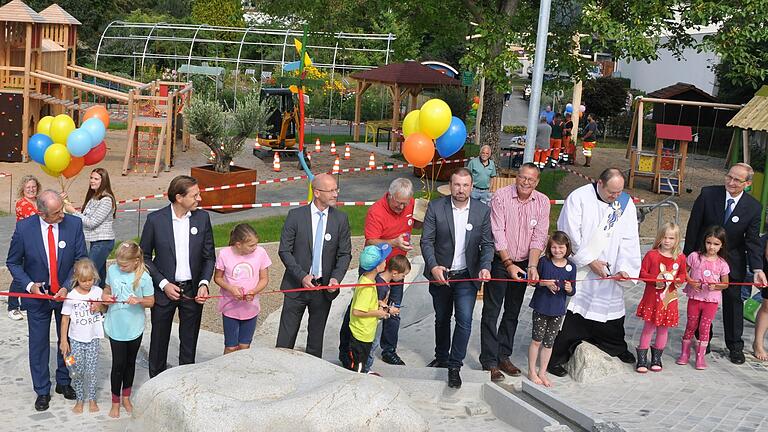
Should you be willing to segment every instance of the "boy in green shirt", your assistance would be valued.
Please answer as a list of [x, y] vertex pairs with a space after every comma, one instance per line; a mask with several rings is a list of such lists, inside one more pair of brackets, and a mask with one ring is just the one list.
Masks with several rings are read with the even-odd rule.
[[388, 311], [379, 304], [377, 288], [375, 284], [376, 275], [386, 269], [386, 259], [391, 251], [391, 246], [385, 243], [368, 246], [363, 249], [359, 262], [360, 266], [364, 272], [360, 276], [358, 282], [361, 286], [356, 287], [353, 295], [349, 325], [352, 335], [350, 343], [350, 351], [351, 359], [350, 370], [362, 372], [368, 359], [375, 336], [378, 320], [389, 317]]

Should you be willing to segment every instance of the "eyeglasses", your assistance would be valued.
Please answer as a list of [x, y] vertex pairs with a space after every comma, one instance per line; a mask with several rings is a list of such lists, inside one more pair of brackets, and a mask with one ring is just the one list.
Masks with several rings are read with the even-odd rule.
[[519, 179], [521, 183], [533, 183], [537, 181], [538, 179], [539, 178], [518, 176], [517, 178]]
[[726, 174], [725, 176], [726, 182], [736, 182], [740, 184], [743, 184], [747, 182], [749, 180], [744, 179], [740, 179], [732, 176], [730, 174]]
[[316, 191], [328, 193], [339, 193], [340, 191], [339, 187], [334, 189], [327, 190], [319, 189], [313, 189]]

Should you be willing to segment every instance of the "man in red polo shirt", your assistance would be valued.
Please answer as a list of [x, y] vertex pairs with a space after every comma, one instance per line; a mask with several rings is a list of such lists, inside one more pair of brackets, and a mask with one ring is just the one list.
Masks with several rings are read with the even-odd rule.
[[[365, 245], [376, 245], [382, 243], [387, 243], [393, 248], [387, 260], [396, 255], [406, 255], [412, 248], [410, 241], [411, 232], [415, 222], [413, 218], [414, 205], [413, 188], [411, 181], [405, 178], [397, 178], [390, 184], [388, 192], [369, 209], [364, 226]], [[395, 365], [405, 365], [396, 352], [400, 322], [399, 309], [403, 296], [403, 285], [399, 284], [389, 285], [389, 292], [390, 318], [382, 321], [382, 331], [380, 344], [382, 349], [382, 360], [387, 363]], [[340, 358], [343, 364], [343, 359], [348, 350], [349, 338], [349, 316], [347, 312], [340, 333]]]

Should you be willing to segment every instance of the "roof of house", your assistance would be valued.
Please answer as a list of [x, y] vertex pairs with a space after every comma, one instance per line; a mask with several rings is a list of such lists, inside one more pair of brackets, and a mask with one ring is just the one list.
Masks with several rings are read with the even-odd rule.
[[660, 124], [656, 124], [656, 139], [665, 139], [692, 142], [692, 130], [691, 126], [678, 125]]
[[79, 21], [65, 10], [57, 4], [54, 3], [39, 13], [43, 16], [48, 23], [61, 24], [77, 25], [81, 25], [81, 22]]
[[8, 3], [0, 7], [0, 21], [11, 22], [40, 23], [45, 23], [46, 19], [20, 0], [13, 0]]
[[704, 101], [717, 102], [716, 98], [692, 84], [679, 82], [678, 83], [670, 86], [659, 89], [646, 95], [648, 98], [671, 99], [676, 99], [677, 96], [691, 91], [699, 95], [706, 100]]
[[356, 72], [351, 75], [351, 78], [361, 81], [375, 82], [389, 84], [417, 85], [426, 86], [450, 86], [461, 85], [461, 81], [449, 77], [429, 67], [414, 61], [407, 61], [402, 63], [395, 63], [364, 71]]
[[768, 131], [768, 86], [762, 86], [753, 97], [726, 125], [730, 127], [737, 127], [743, 129], [749, 129], [757, 131]]

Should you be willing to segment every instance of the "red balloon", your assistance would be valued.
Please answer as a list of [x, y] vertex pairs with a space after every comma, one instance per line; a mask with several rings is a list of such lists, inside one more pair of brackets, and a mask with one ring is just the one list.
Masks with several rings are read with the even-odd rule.
[[85, 165], [84, 157], [72, 157], [69, 164], [66, 169], [61, 172], [61, 175], [68, 179], [73, 177], [80, 173], [80, 172]]
[[477, 96], [476, 95], [473, 99], [474, 104], [475, 103], [479, 103], [480, 102], [480, 98]]
[[408, 136], [405, 140], [402, 147], [402, 151], [405, 158], [408, 162], [419, 168], [423, 168], [431, 162], [435, 153], [435, 147], [431, 138], [422, 132], [415, 132]]
[[85, 165], [89, 166], [94, 165], [102, 161], [106, 155], [107, 149], [106, 144], [103, 140], [99, 145], [93, 148], [83, 157]]

